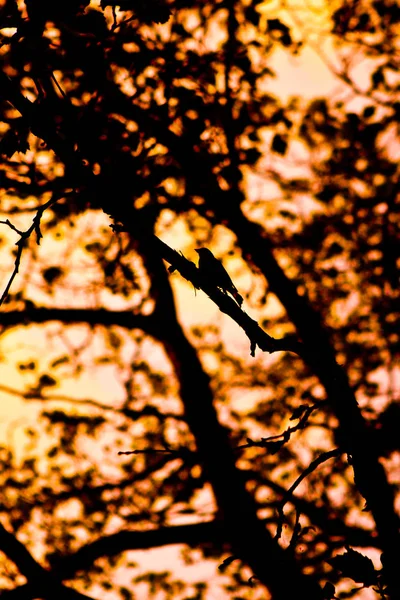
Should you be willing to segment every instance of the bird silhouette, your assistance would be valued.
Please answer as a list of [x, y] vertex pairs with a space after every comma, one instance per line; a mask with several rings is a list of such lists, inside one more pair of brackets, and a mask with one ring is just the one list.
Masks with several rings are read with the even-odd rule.
[[244, 300], [233, 283], [228, 273], [222, 264], [212, 253], [208, 248], [199, 248], [195, 250], [199, 256], [199, 260], [198, 267], [202, 275], [212, 284], [220, 288], [225, 293], [230, 293], [238, 304], [240, 307]]

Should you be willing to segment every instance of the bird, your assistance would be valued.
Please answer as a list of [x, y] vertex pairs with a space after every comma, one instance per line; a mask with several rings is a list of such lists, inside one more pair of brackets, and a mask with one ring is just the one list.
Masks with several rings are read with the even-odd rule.
[[198, 267], [201, 273], [209, 282], [218, 287], [225, 293], [230, 293], [238, 304], [240, 307], [244, 300], [233, 283], [228, 273], [221, 262], [218, 260], [208, 248], [199, 248], [195, 250], [199, 256], [199, 260]]

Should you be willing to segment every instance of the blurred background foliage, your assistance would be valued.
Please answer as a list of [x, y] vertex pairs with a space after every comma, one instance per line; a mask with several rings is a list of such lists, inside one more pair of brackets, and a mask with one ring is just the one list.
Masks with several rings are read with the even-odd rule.
[[[2, 0], [0, 16], [1, 67], [27, 97], [45, 110], [59, 135], [78, 149], [93, 171], [113, 179], [112, 205], [132, 205], [147, 228], [192, 259], [195, 247], [209, 246], [224, 263], [245, 300], [245, 308], [275, 338], [296, 332], [284, 306], [268, 284], [268, 274], [251, 260], [236, 211], [240, 205], [246, 220], [259, 224], [259, 236], [269, 239], [279, 266], [321, 317], [338, 361], [347, 374], [392, 484], [399, 488], [399, 197], [400, 33], [396, 2], [388, 0], [334, 2], [163, 0], [106, 2], [29, 0]], [[41, 246], [31, 237], [24, 249], [20, 270], [1, 313], [1, 392], [0, 519], [45, 567], [52, 567], [78, 590], [95, 598], [265, 598], [266, 590], [240, 561], [223, 564], [232, 549], [216, 530], [200, 529], [221, 519], [182, 404], [179, 362], [167, 333], [175, 317], [168, 290], [173, 289], [178, 320], [210, 379], [217, 415], [227, 432], [248, 488], [258, 502], [258, 516], [274, 536], [284, 493], [316, 457], [338, 446], [337, 421], [314, 373], [293, 353], [249, 356], [247, 343], [238, 328], [177, 274], [162, 277], [146, 246], [110, 228], [110, 219], [74, 187], [68, 168], [30, 130], [29, 123], [0, 95], [0, 214], [21, 231], [29, 227], [38, 207], [55, 195], [60, 199], [43, 213]], [[309, 474], [295, 492], [299, 501], [286, 503], [281, 544], [290, 546], [306, 572], [336, 585], [336, 597], [375, 598], [326, 562], [347, 545], [358, 548], [379, 564], [380, 551], [373, 524], [344, 456], [337, 456]], [[3, 290], [14, 267], [17, 236], [4, 222], [1, 226], [1, 279]], [[307, 406], [315, 406], [307, 421], [274, 451], [251, 443], [295, 427]], [[8, 591], [26, 580], [4, 556], [0, 584]], [[303, 88], [301, 73], [318, 65], [322, 92]], [[104, 536], [111, 536], [96, 560], [79, 563], [79, 556]], [[290, 94], [278, 87], [288, 65], [301, 65]], [[160, 533], [124, 541], [119, 532]], [[180, 538], [169, 537], [171, 528], [188, 525]], [[140, 550], [162, 546], [151, 554]]]

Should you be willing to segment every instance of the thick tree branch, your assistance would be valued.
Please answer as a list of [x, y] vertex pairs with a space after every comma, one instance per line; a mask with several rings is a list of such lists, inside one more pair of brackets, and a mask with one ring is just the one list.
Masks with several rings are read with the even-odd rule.
[[58, 578], [41, 566], [32, 556], [26, 548], [14, 535], [10, 533], [0, 523], [0, 549], [18, 568], [21, 574], [25, 576], [30, 585], [30, 590], [26, 598], [34, 599], [39, 596], [47, 600], [54, 600], [57, 596], [63, 600], [91, 600], [89, 597], [61, 584]]
[[[151, 315], [147, 316], [133, 313], [129, 310], [123, 311], [111, 311], [104, 309], [60, 309], [37, 307], [22, 311], [11, 311], [0, 313], [0, 324], [9, 327], [25, 322], [25, 324], [47, 322], [53, 320], [59, 320], [64, 323], [72, 323], [82, 321], [90, 323], [108, 325], [114, 324], [133, 329], [140, 329], [151, 335], [155, 335], [164, 325], [166, 311], [158, 311], [157, 315]], [[279, 339], [272, 338], [248, 315], [229, 297], [203, 280], [198, 273], [198, 269], [194, 266], [196, 273], [190, 275], [195, 283], [205, 291], [218, 306], [221, 311], [231, 317], [246, 333], [252, 347], [256, 345], [263, 350], [271, 353], [278, 351], [290, 351], [301, 355], [302, 347], [297, 340], [290, 337]], [[154, 235], [154, 242], [161, 247], [163, 258], [170, 255], [170, 251], [175, 252]], [[176, 266], [187, 274], [185, 267]], [[190, 262], [179, 255], [186, 263]]]
[[210, 522], [158, 528], [154, 530], [140, 531], [123, 531], [104, 537], [84, 546], [72, 555], [65, 557], [61, 557], [59, 561], [54, 560], [53, 565], [55, 575], [63, 580], [73, 577], [77, 571], [89, 569], [97, 558], [104, 556], [110, 557], [116, 556], [125, 551], [141, 550], [175, 544], [186, 544], [194, 547], [200, 544], [212, 541], [217, 545], [225, 543], [226, 534], [222, 523], [215, 521]]
[[22, 325], [27, 325], [33, 323], [44, 323], [52, 321], [59, 321], [65, 324], [69, 324], [83, 322], [93, 325], [102, 325], [107, 326], [114, 325], [124, 327], [130, 330], [139, 329], [152, 335], [159, 325], [154, 316], [150, 315], [135, 314], [131, 311], [115, 311], [104, 309], [64, 309], [37, 307], [24, 310], [14, 310], [0, 313], [0, 325], [6, 326], [7, 328]]

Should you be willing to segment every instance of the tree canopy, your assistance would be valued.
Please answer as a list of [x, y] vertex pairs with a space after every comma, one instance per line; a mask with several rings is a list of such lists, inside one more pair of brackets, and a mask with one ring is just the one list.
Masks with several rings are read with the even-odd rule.
[[[399, 471], [399, 199], [400, 33], [395, 0], [362, 0], [312, 3], [209, 0], [131, 0], [107, 1], [0, 0], [0, 112], [1, 360], [0, 535], [2, 599], [200, 599], [206, 598], [261, 599], [400, 598], [400, 549], [398, 505]], [[321, 74], [321, 92], [310, 91], [300, 77], [289, 94], [278, 88], [281, 74], [312, 68], [317, 59]], [[197, 264], [195, 249], [208, 247], [228, 271], [234, 288]], [[226, 292], [237, 289], [243, 304]]]

